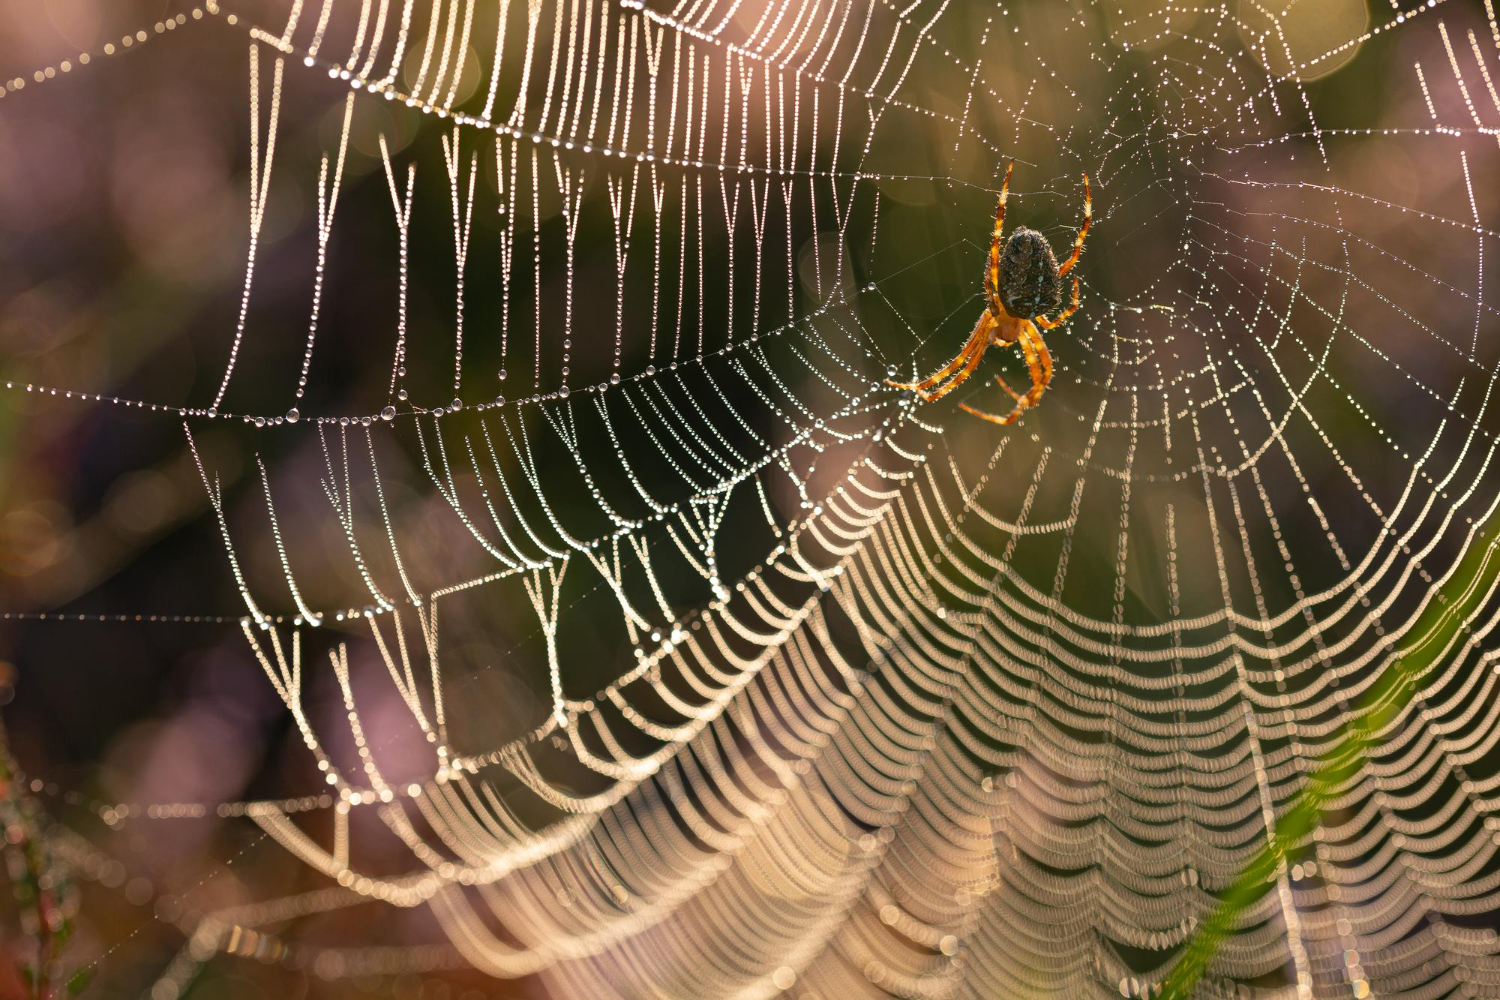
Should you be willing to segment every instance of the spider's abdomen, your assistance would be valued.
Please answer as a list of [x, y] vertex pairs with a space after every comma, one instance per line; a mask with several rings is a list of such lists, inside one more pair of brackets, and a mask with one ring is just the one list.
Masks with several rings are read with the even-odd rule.
[[998, 291], [1003, 307], [1012, 317], [1028, 319], [1056, 310], [1062, 302], [1063, 291], [1057, 263], [1051, 246], [1040, 233], [1023, 227], [1014, 231], [1005, 245], [1001, 259]]

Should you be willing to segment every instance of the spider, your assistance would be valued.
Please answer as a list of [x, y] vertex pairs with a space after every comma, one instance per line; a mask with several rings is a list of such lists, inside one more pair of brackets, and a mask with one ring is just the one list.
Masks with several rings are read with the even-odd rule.
[[1050, 330], [1060, 326], [1079, 309], [1079, 280], [1074, 277], [1070, 305], [1051, 320], [1044, 314], [1062, 305], [1062, 278], [1070, 272], [1079, 259], [1091, 222], [1091, 202], [1088, 174], [1083, 175], [1085, 197], [1082, 228], [1077, 233], [1071, 255], [1059, 266], [1050, 245], [1040, 233], [1024, 227], [1017, 228], [1001, 248], [1009, 184], [1015, 161], [1010, 162], [999, 197], [983, 287], [987, 304], [959, 354], [934, 374], [916, 383], [887, 382], [897, 388], [914, 391], [926, 402], [935, 401], [955, 389], [973, 374], [988, 346], [1008, 347], [1019, 342], [1029, 369], [1032, 386], [1024, 395], [1013, 390], [999, 374], [995, 380], [1016, 403], [1010, 413], [1002, 417], [959, 403], [962, 410], [996, 424], [1009, 425], [1037, 403], [1052, 379], [1053, 362], [1039, 329]]

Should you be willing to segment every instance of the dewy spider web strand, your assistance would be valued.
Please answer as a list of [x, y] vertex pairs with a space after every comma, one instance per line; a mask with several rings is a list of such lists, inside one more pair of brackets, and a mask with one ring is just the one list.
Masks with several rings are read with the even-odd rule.
[[[308, 589], [321, 553], [285, 540], [316, 514], [283, 501], [307, 486], [262, 466], [259, 488], [232, 501], [272, 514], [265, 537], [216, 509], [232, 499], [203, 471], [246, 607], [245, 641], [328, 783], [328, 793], [225, 804], [339, 888], [203, 913], [150, 992], [176, 996], [215, 955], [271, 955], [329, 978], [474, 967], [498, 977], [540, 974], [559, 996], [1182, 995], [1187, 989], [1272, 995], [1482, 995], [1500, 983], [1494, 932], [1500, 701], [1486, 640], [1500, 613], [1487, 555], [1495, 503], [1492, 320], [1480, 267], [1497, 205], [1475, 177], [1494, 176], [1500, 101], [1485, 85], [1500, 45], [1493, 15], [1429, 1], [1295, 57], [1296, 14], [1169, 3], [966, 9], [931, 3], [605, 4], [423, 4], [295, 4], [283, 31], [252, 29], [255, 45], [305, 57], [276, 88], [284, 114], [320, 65], [360, 102], [392, 98], [439, 120], [446, 177], [380, 156], [400, 235], [399, 287], [408, 288], [411, 205], [454, 226], [451, 344], [400, 319], [362, 361], [393, 372], [379, 417], [318, 417], [316, 450], [335, 538], [348, 546], [354, 593]], [[1054, 340], [1059, 375], [1039, 409], [998, 441], [882, 386], [950, 355], [973, 305], [996, 174], [1011, 155], [1032, 166], [1011, 212], [1070, 235], [1071, 181], [1084, 168], [1100, 181], [1100, 218], [1083, 263], [1084, 308]], [[518, 660], [544, 669], [546, 694], [523, 735], [461, 743], [448, 721], [479, 681], [441, 666], [476, 601], [534, 611]], [[1393, 111], [1396, 127], [1321, 128], [1328, 97], [1298, 78], [1389, 37], [1412, 43], [1416, 104]], [[306, 945], [263, 925], [358, 904], [429, 907], [452, 945]], [[427, 480], [474, 557], [426, 558], [391, 470], [399, 453]], [[499, 392], [495, 371], [536, 371], [527, 407], [418, 395], [418, 363]], [[398, 732], [372, 729], [367, 700], [389, 690], [426, 747], [417, 779], [388, 777]], [[597, 686], [567, 646], [582, 618], [620, 631], [628, 661]], [[503, 206], [501, 275], [471, 270], [470, 220]], [[120, 804], [116, 824], [203, 815], [204, 803]], [[337, 679], [336, 717], [311, 713], [303, 680], [316, 668]], [[465, 311], [499, 293], [507, 332], [489, 344]], [[312, 246], [337, 261], [336, 171]], [[585, 294], [575, 278], [597, 242], [611, 280]], [[378, 832], [406, 859], [394, 874], [364, 860]], [[234, 395], [227, 368], [213, 407], [166, 409], [216, 427], [215, 407]], [[1391, 151], [1414, 186], [1365, 168]], [[68, 841], [81, 871], [104, 870], [94, 847]], [[494, 29], [470, 97], [463, 66]], [[492, 141], [502, 185], [474, 177]], [[912, 234], [912, 219], [939, 232], [934, 258]], [[254, 171], [269, 186], [272, 129]]]

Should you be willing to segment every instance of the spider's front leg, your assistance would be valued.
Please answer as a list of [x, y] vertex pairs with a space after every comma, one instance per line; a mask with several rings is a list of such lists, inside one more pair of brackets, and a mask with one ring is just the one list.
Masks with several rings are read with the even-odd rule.
[[1023, 396], [1015, 392], [997, 375], [997, 380], [1003, 389], [1017, 401], [1009, 415], [1001, 416], [983, 411], [960, 402], [959, 407], [968, 413], [995, 424], [1006, 425], [1014, 423], [1024, 411], [1035, 406], [1049, 385], [1052, 377], [1053, 366], [1049, 351], [1041, 335], [1032, 323], [1023, 323], [1020, 328], [1018, 339], [1026, 359], [1032, 381], [1032, 388]]
[[[981, 315], [964, 346], [956, 356], [941, 369], [921, 381], [910, 383], [887, 380], [887, 384], [900, 389], [915, 391], [926, 401], [939, 398], [968, 378], [979, 362], [990, 343], [997, 324], [987, 309]], [[932, 393], [925, 391], [949, 378], [956, 370], [958, 374], [946, 385]]]
[[988, 337], [977, 349], [970, 352], [964, 365], [951, 380], [930, 392], [919, 392], [925, 402], [936, 401], [955, 389], [971, 376], [979, 364], [989, 342]]

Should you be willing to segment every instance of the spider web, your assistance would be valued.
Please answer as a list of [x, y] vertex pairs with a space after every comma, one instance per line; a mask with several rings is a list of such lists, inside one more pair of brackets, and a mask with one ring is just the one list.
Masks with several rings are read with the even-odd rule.
[[[274, 705], [214, 795], [174, 789], [170, 740], [120, 798], [33, 779], [61, 820], [47, 836], [81, 929], [67, 955], [118, 990], [171, 998], [218, 974], [440, 996], [499, 978], [553, 996], [1444, 996], [1494, 993], [1499, 702], [1495, 688], [1495, 306], [1484, 285], [1500, 168], [1500, 33], [1491, 4], [1116, 4], [473, 2], [297, 2], [189, 9], [105, 50], [10, 81], [2, 103], [15, 158], [42, 123], [89, 122], [84, 94], [151, 69], [155, 87], [209, 86], [250, 212], [213, 242], [248, 254], [183, 332], [198, 362], [178, 395], [149, 398], [103, 371], [73, 379], [67, 346], [7, 380], [21, 427], [90, 419], [119, 441], [169, 428], [188, 550], [176, 569], [142, 553], [136, 580], [183, 572], [222, 606], [166, 610], [16, 593], [16, 648], [48, 649], [40, 633], [97, 645], [101, 630], [212, 631], [213, 668]], [[949, 404], [1006, 405], [987, 376], [931, 406], [885, 384], [930, 373], [954, 354], [983, 305], [979, 278], [1000, 175], [1015, 160], [1009, 217], [1067, 245], [1091, 177], [1096, 221], [1080, 264], [1084, 308], [1049, 339], [1058, 373], [1039, 407], [1000, 431]], [[172, 866], [139, 842], [185, 825], [201, 831]], [[1025, 384], [1024, 366], [994, 350], [981, 371]], [[116, 925], [94, 917], [94, 897], [140, 913]], [[23, 677], [56, 661], [17, 654]], [[28, 718], [24, 682], [10, 724]]]

